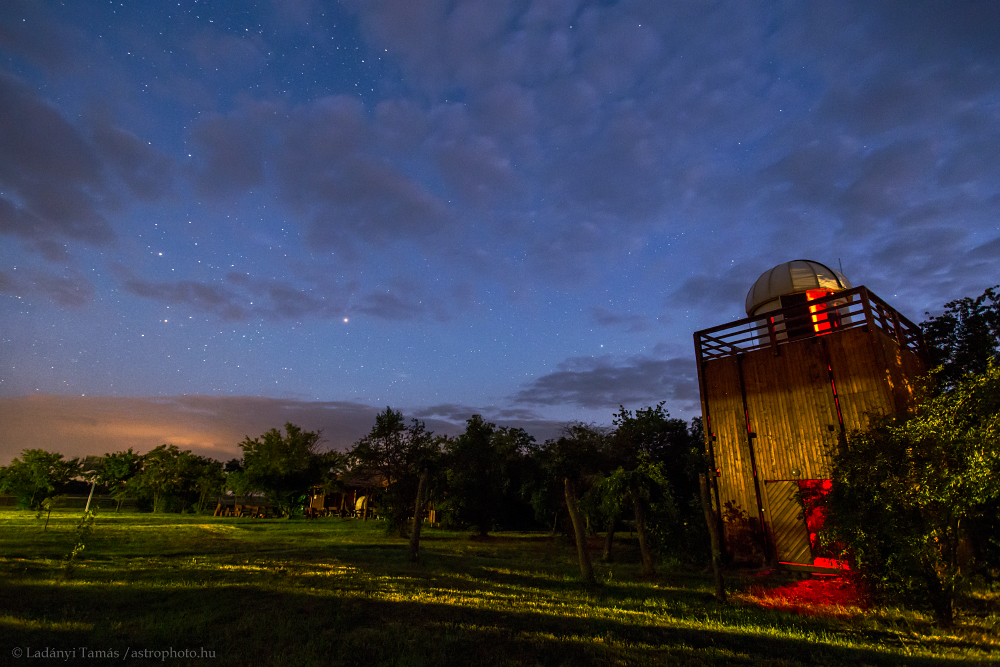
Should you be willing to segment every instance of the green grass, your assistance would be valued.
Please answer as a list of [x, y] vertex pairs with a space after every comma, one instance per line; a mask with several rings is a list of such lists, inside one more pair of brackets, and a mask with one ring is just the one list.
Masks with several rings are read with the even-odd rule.
[[[601, 584], [589, 589], [578, 583], [574, 547], [567, 541], [537, 534], [503, 534], [477, 541], [465, 534], [425, 528], [421, 563], [409, 564], [407, 542], [383, 536], [380, 523], [334, 519], [303, 521], [228, 519], [189, 515], [101, 514], [71, 577], [65, 579], [62, 559], [73, 547], [79, 511], [54, 511], [47, 532], [32, 513], [0, 510], [0, 664], [24, 664], [38, 661], [7, 662], [14, 648], [77, 650], [78, 664], [147, 664], [158, 659], [121, 660], [124, 650], [203, 649], [214, 652], [214, 659], [172, 659], [167, 664], [238, 665], [630, 665], [663, 664], [814, 665], [994, 663], [1000, 660], [1000, 619], [996, 592], [982, 591], [965, 601], [958, 626], [947, 631], [936, 629], [924, 615], [911, 611], [842, 609], [805, 613], [768, 608], [755, 592], [761, 581], [749, 575], [732, 575], [728, 581], [736, 594], [731, 604], [718, 606], [711, 596], [711, 580], [702, 572], [666, 571], [654, 580], [641, 579], [635, 546], [627, 541], [619, 548], [620, 563], [595, 565]], [[118, 652], [118, 660], [80, 658], [83, 647]]]

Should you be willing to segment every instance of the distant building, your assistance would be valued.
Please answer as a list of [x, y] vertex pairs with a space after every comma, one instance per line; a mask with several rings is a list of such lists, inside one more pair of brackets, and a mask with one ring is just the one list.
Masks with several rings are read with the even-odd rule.
[[694, 333], [707, 451], [717, 474], [713, 479], [713, 499], [721, 514], [725, 551], [738, 560], [759, 560], [812, 569], [836, 565], [824, 557], [815, 541], [823, 516], [812, 508], [810, 499], [830, 489], [830, 454], [843, 434], [867, 426], [868, 416], [903, 412], [912, 403], [915, 379], [926, 371], [926, 356], [920, 329], [863, 286], [854, 288], [843, 274], [815, 261], [797, 260], [778, 265], [760, 276], [746, 297], [747, 318]]

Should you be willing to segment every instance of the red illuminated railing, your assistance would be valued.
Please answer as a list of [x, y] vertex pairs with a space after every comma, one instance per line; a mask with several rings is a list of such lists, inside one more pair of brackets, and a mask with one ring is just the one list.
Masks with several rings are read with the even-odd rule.
[[895, 340], [901, 346], [923, 356], [923, 339], [921, 329], [863, 286], [849, 290], [833, 293], [792, 306], [695, 332], [694, 339], [699, 361], [721, 358], [765, 348], [777, 349], [781, 345], [811, 337], [836, 334], [840, 330], [860, 328], [870, 331], [878, 330]]

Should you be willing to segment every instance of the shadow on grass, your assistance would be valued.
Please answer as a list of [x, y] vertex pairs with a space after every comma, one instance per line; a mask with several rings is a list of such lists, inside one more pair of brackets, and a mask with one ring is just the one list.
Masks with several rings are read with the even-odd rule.
[[[6, 654], [15, 646], [68, 648], [86, 646], [149, 648], [204, 648], [215, 651], [214, 665], [399, 664], [542, 665], [639, 664], [803, 664], [938, 665], [969, 660], [906, 658], [894, 649], [902, 648], [895, 636], [877, 632], [886, 650], [854, 648], [737, 630], [697, 629], [507, 609], [487, 609], [430, 602], [390, 601], [330, 590], [283, 589], [266, 585], [150, 588], [138, 585], [24, 583], [0, 580], [0, 630]], [[984, 648], [970, 643], [940, 642], [941, 647]]]

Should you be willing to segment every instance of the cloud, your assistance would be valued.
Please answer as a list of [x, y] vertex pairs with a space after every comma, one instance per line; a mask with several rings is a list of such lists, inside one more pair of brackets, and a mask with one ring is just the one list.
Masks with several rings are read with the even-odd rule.
[[62, 275], [51, 272], [32, 269], [0, 273], [0, 292], [22, 297], [38, 296], [62, 306], [71, 307], [80, 307], [90, 304], [94, 295], [94, 285], [76, 270], [66, 269]]
[[163, 197], [172, 190], [175, 176], [175, 168], [171, 159], [153, 148], [133, 133], [108, 123], [98, 123], [94, 130], [93, 142], [96, 149], [114, 174], [123, 181], [137, 198], [144, 201], [154, 201]]
[[121, 284], [125, 290], [134, 295], [174, 305], [183, 304], [204, 312], [211, 313], [228, 320], [245, 320], [249, 313], [239, 302], [246, 302], [232, 291], [218, 285], [209, 285], [195, 281], [155, 282], [144, 280], [130, 273], [125, 273]]
[[119, 276], [123, 288], [134, 295], [173, 305], [185, 305], [197, 310], [209, 313], [226, 320], [244, 321], [253, 318], [276, 320], [310, 317], [323, 318], [343, 317], [347, 304], [342, 297], [334, 292], [323, 293], [311, 288], [298, 287], [286, 281], [271, 281], [254, 279], [240, 273], [228, 273], [224, 283], [212, 284], [188, 280], [170, 282], [145, 280], [125, 267], [117, 266], [115, 270]]
[[[323, 430], [322, 442], [326, 447], [343, 451], [369, 432], [381, 408], [350, 402], [303, 401], [242, 396], [186, 396], [129, 398], [33, 395], [17, 398], [0, 398], [0, 414], [6, 415], [4, 429], [0, 430], [0, 465], [6, 465], [26, 447], [39, 448], [79, 457], [124, 450], [130, 447], [143, 453], [161, 444], [167, 443], [221, 460], [242, 456], [238, 444], [246, 437], [256, 437], [272, 428], [283, 428], [288, 421], [308, 430]], [[404, 417], [417, 416], [426, 421], [428, 429], [439, 434], [458, 435], [465, 426], [403, 409]], [[558, 430], [552, 421], [525, 422], [535, 428], [536, 437], [550, 437]]]
[[0, 47], [9, 52], [21, 55], [30, 62], [50, 71], [57, 71], [77, 63], [78, 58], [74, 48], [79, 45], [79, 34], [71, 28], [53, 21], [45, 7], [30, 0], [8, 0], [5, 4], [4, 11], [0, 13]]
[[464, 430], [466, 420], [477, 414], [485, 419], [498, 425], [514, 428], [522, 428], [539, 442], [556, 437], [561, 434], [566, 422], [542, 418], [533, 410], [525, 408], [477, 407], [449, 403], [431, 406], [414, 411], [414, 416], [421, 419], [444, 419], [455, 424], [458, 429], [455, 434]]
[[187, 44], [188, 49], [200, 67], [207, 70], [223, 70], [228, 76], [252, 74], [258, 72], [267, 63], [266, 48], [261, 42], [261, 37], [253, 33], [238, 37], [233, 35], [216, 34], [208, 30], [201, 30], [191, 37]]
[[251, 105], [235, 114], [227, 116], [214, 114], [201, 118], [192, 129], [192, 140], [198, 149], [198, 161], [200, 165], [194, 176], [194, 185], [200, 193], [220, 198], [231, 198], [263, 186], [265, 182], [265, 151], [270, 141], [269, 133], [266, 129], [261, 117], [271, 105]]
[[599, 306], [591, 308], [591, 317], [594, 322], [602, 326], [624, 329], [630, 332], [640, 332], [649, 330], [651, 326], [650, 320], [646, 317], [641, 315], [636, 315], [615, 313], [604, 307]]
[[108, 244], [115, 235], [100, 211], [100, 195], [104, 188], [101, 162], [96, 152], [72, 126], [50, 105], [32, 92], [23, 82], [0, 70], [0, 117], [6, 119], [0, 125], [0, 187], [4, 188], [0, 200], [0, 233], [12, 233], [30, 239], [47, 239], [59, 236], [77, 239], [94, 244]]
[[653, 404], [663, 400], [668, 401], [668, 407], [678, 411], [690, 411], [698, 401], [697, 375], [694, 360], [679, 358], [662, 360], [636, 356], [619, 362], [609, 356], [570, 358], [560, 364], [555, 372], [539, 377], [512, 397], [514, 404], [537, 405], [570, 405], [591, 409], [614, 408], [620, 405]]
[[258, 279], [246, 274], [231, 272], [219, 283], [208, 283], [190, 280], [168, 281], [146, 280], [121, 264], [114, 268], [124, 290], [134, 295], [172, 305], [184, 305], [195, 310], [211, 314], [224, 320], [243, 321], [254, 319], [279, 320], [298, 320], [308, 318], [328, 319], [345, 317], [358, 313], [389, 321], [413, 321], [429, 318], [445, 322], [452, 317], [451, 309], [445, 300], [433, 294], [417, 281], [398, 279], [389, 280], [385, 289], [358, 293], [356, 284], [341, 285], [307, 280], [296, 282]]

